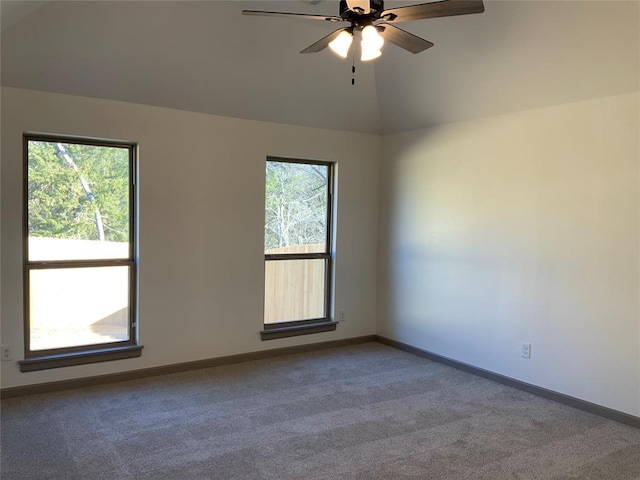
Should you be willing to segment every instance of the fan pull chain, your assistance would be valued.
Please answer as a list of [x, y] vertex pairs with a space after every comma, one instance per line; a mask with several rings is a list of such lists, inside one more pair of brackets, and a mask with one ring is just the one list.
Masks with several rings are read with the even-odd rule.
[[356, 72], [355, 63], [355, 48], [353, 49], [352, 60], [352, 79], [351, 81], [352, 85], [355, 85], [355, 70]]

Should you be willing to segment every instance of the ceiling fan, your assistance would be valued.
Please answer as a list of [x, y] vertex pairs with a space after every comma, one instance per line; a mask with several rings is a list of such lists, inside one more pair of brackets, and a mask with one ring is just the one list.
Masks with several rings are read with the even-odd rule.
[[384, 0], [341, 0], [339, 7], [340, 11], [339, 16], [297, 13], [243, 10], [242, 14], [320, 20], [334, 23], [347, 22], [349, 26], [337, 29], [300, 52], [303, 53], [318, 53], [327, 47], [343, 58], [347, 57], [356, 31], [361, 33], [361, 61], [373, 60], [381, 55], [381, 48], [386, 40], [412, 53], [417, 54], [433, 46], [433, 43], [399, 28], [393, 24], [422, 19], [480, 13], [484, 11], [483, 0], [439, 0], [429, 3], [411, 5], [384, 10]]

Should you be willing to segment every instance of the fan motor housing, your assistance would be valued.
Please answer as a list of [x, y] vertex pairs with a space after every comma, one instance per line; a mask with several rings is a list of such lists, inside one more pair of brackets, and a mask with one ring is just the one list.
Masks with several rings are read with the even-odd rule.
[[380, 18], [381, 14], [384, 9], [384, 0], [369, 0], [370, 10], [369, 14], [363, 14], [350, 9], [347, 0], [340, 0], [340, 17], [347, 21], [349, 21], [356, 25], [363, 26], [359, 24], [368, 24]]

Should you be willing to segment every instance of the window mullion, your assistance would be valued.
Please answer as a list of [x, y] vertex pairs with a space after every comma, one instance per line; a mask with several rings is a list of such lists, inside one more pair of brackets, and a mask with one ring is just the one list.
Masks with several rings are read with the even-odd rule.
[[132, 266], [136, 263], [132, 260], [80, 260], [76, 261], [39, 261], [27, 262], [26, 265], [28, 269], [46, 269], [69, 268], [97, 267], [120, 266]]
[[324, 259], [331, 257], [328, 253], [316, 253], [312, 254], [308, 253], [302, 253], [298, 254], [265, 254], [265, 261], [290, 260], [301, 260]]

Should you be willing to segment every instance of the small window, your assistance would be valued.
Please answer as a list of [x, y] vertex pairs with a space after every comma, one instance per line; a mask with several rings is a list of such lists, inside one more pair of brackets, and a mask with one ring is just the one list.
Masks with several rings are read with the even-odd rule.
[[26, 371], [137, 356], [141, 354], [136, 339], [136, 273], [135, 190], [136, 147], [132, 144], [48, 136], [24, 135], [25, 161], [24, 210], [25, 361], [20, 362], [22, 371]]
[[269, 158], [266, 167], [265, 224], [265, 272], [264, 327], [261, 338], [268, 339], [331, 330], [335, 330], [335, 322], [331, 322], [332, 232], [333, 164], [322, 162]]

